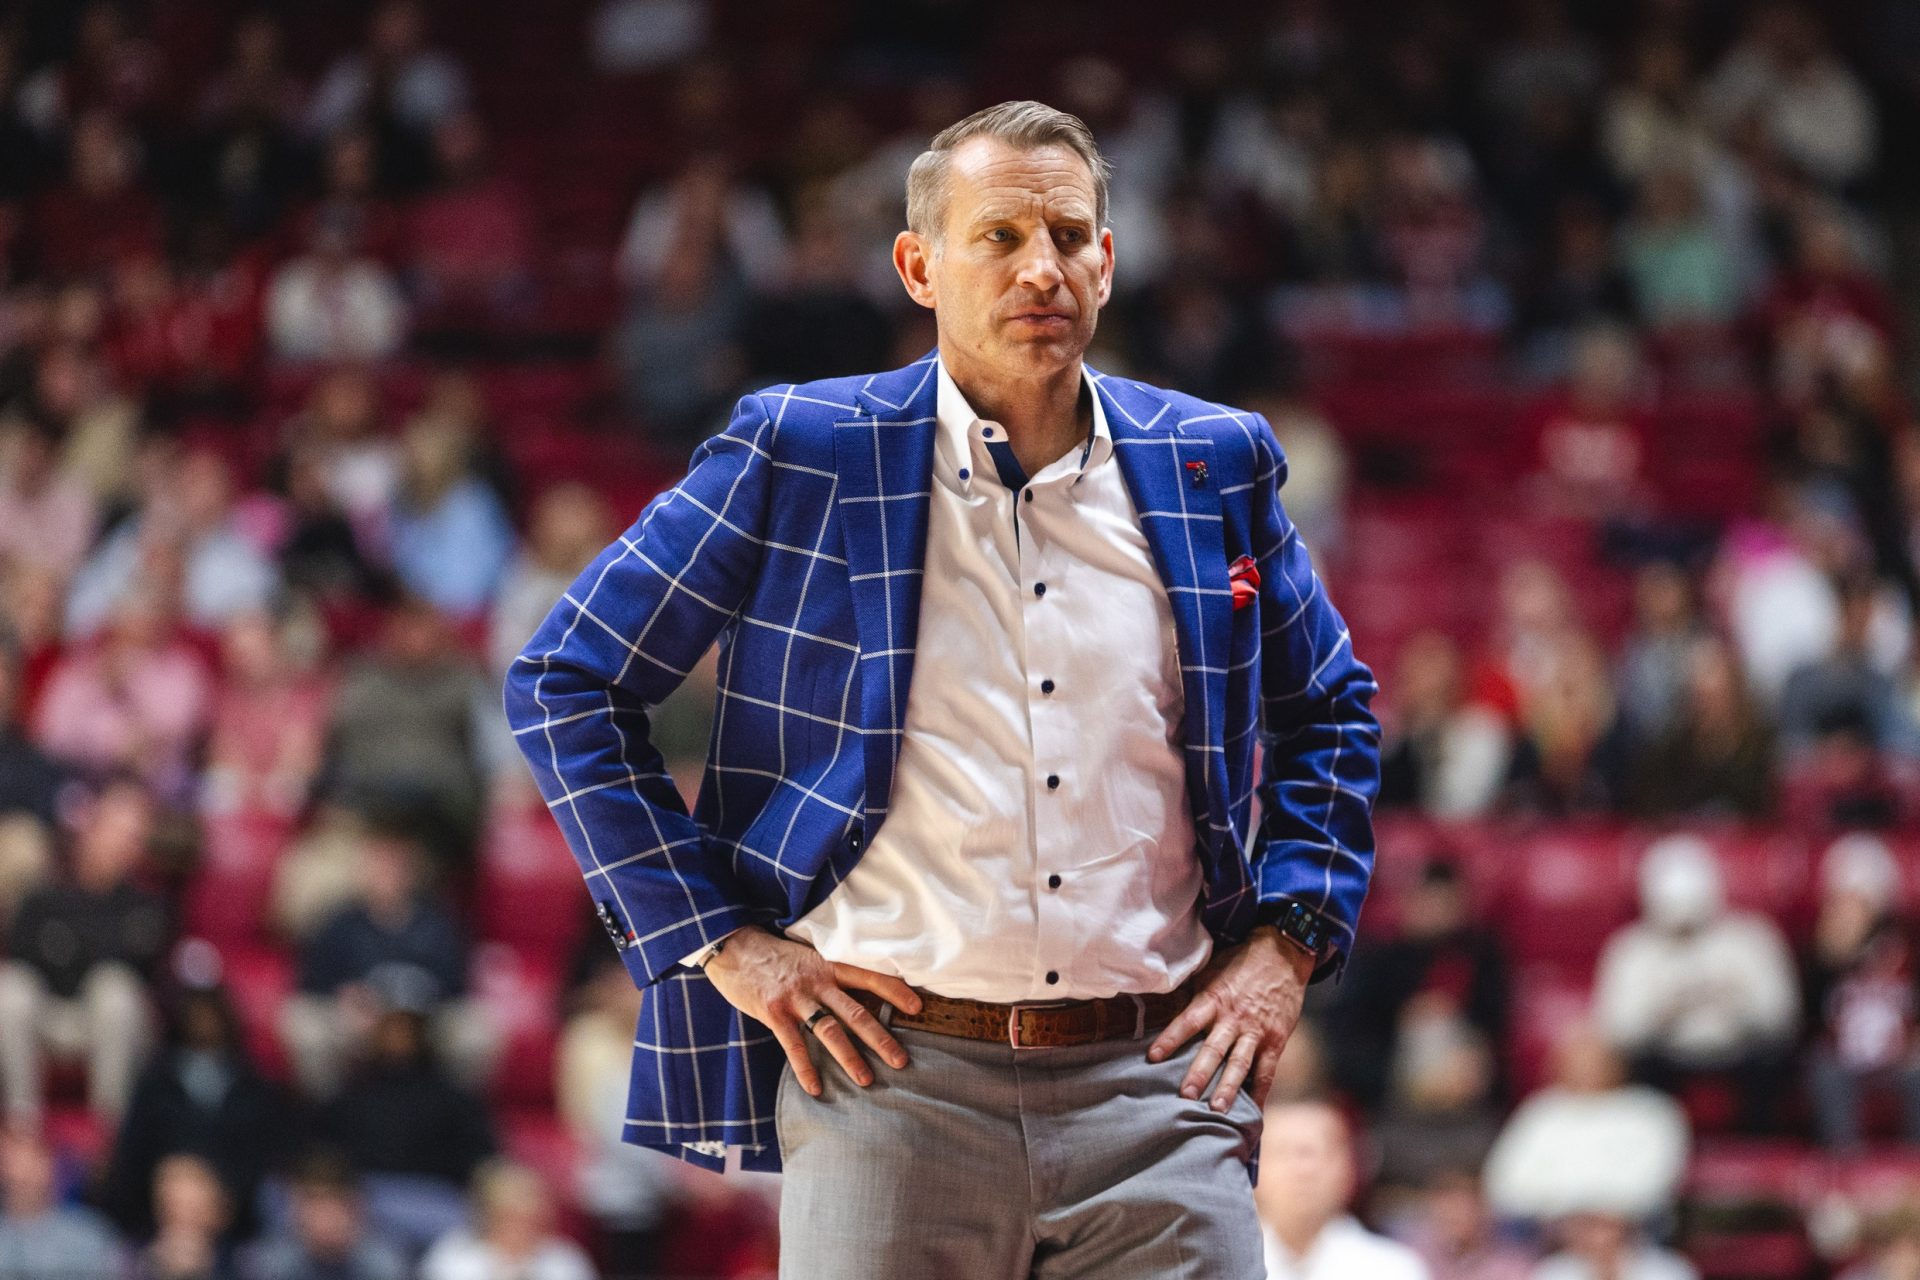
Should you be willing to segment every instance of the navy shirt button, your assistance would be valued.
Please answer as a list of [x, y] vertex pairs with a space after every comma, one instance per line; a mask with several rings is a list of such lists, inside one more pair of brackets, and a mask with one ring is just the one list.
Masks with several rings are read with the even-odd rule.
[[1056, 889], [1060, 887], [1063, 879], [1057, 874], [1053, 874], [1049, 876], [1047, 883], [1050, 889]]
[[1036, 596], [1044, 596], [1046, 589], [1046, 584], [1043, 582], [1037, 582], [1034, 587], [1034, 592]]
[[1041, 687], [1041, 691], [1045, 694], [1051, 694], [1055, 688], [1055, 682], [1050, 678], [1042, 680]]
[[1049, 789], [1057, 789], [1060, 783], [1059, 775], [1055, 774], [1049, 774], [1046, 780], [1046, 783]]
[[1059, 974], [1055, 971], [1049, 971], [1046, 975], [1046, 982], [1049, 984], [1057, 984], [1059, 980]]
[[1033, 500], [1033, 494], [1031, 489], [1024, 494], [1024, 501], [1031, 503]]

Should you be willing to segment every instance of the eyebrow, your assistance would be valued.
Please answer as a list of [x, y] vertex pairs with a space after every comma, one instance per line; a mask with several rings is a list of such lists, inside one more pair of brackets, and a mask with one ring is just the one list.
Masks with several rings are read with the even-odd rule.
[[[972, 217], [968, 225], [975, 226], [991, 223], [1022, 221], [1029, 217], [1029, 207], [991, 206]], [[1048, 221], [1092, 224], [1093, 215], [1090, 209], [1075, 204], [1060, 208]]]

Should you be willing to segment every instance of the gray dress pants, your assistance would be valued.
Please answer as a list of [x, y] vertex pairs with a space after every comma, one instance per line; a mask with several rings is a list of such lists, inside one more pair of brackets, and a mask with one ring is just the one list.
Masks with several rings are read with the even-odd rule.
[[897, 1028], [911, 1064], [898, 1072], [871, 1057], [877, 1079], [865, 1091], [854, 1085], [819, 1046], [813, 1046], [824, 1094], [814, 1099], [784, 1070], [775, 1117], [783, 1162], [780, 1276], [785, 1280], [1256, 1280], [1265, 1276], [1261, 1234], [1253, 1205], [1249, 1164], [1258, 1148], [1261, 1115], [1243, 1091], [1224, 1115], [1177, 1092], [1200, 1039], [1158, 1065], [1144, 1058], [1151, 1036], [1064, 1048], [1027, 1049]]

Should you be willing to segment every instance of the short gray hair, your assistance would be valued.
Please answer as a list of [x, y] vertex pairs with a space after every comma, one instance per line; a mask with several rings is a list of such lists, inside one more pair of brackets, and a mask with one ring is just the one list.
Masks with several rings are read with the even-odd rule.
[[913, 162], [907, 177], [907, 224], [919, 235], [930, 236], [943, 224], [950, 191], [950, 166], [953, 152], [963, 143], [975, 137], [993, 137], [1024, 151], [1057, 144], [1079, 156], [1091, 170], [1095, 191], [1095, 227], [1105, 226], [1111, 168], [1100, 152], [1089, 127], [1078, 117], [1035, 100], [1008, 101], [979, 111], [942, 130]]

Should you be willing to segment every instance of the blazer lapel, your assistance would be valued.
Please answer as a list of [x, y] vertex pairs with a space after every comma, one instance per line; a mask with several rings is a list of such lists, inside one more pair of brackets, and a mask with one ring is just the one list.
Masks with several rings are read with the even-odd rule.
[[1172, 405], [1138, 386], [1098, 378], [1118, 462], [1171, 604], [1179, 650], [1185, 706], [1184, 734], [1189, 792], [1196, 823], [1210, 849], [1229, 826], [1224, 757], [1226, 675], [1232, 623], [1231, 592], [1227, 577], [1223, 523], [1212, 439], [1182, 432]]
[[858, 395], [862, 416], [835, 423], [834, 454], [838, 498], [859, 647], [859, 723], [862, 727], [866, 774], [865, 807], [869, 824], [877, 824], [886, 811], [902, 737], [917, 634], [926, 543], [935, 424], [935, 356], [931, 353], [911, 366], [873, 377]]

